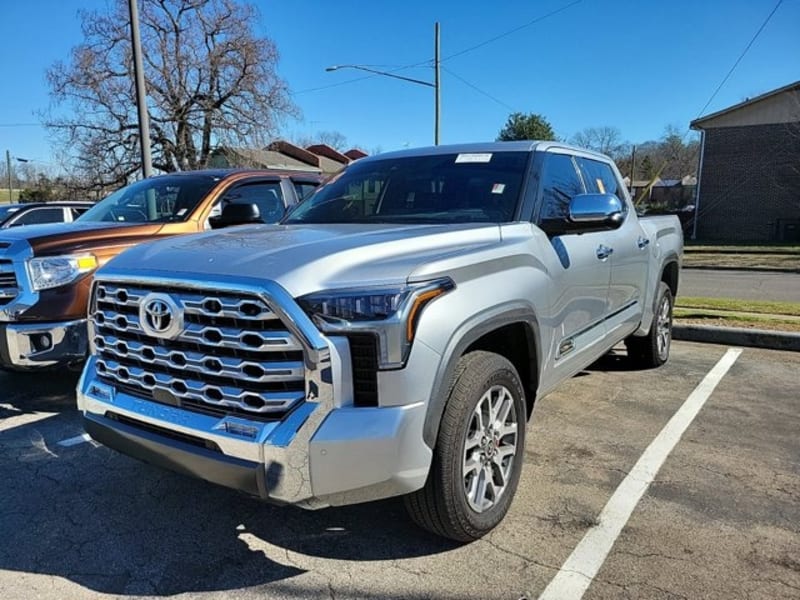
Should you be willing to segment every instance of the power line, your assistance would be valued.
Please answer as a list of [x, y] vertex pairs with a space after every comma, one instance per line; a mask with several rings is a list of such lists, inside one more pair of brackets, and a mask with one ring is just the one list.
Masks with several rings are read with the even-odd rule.
[[732, 74], [738, 65], [750, 49], [753, 44], [759, 36], [778, 9], [783, 2], [783, 0], [778, 0], [778, 2], [755, 33], [735, 62], [698, 114], [698, 117], [702, 116], [705, 111]]
[[[542, 21], [584, 1], [582, 0], [575, 0], [570, 3], [505, 32], [479, 43], [459, 51], [443, 58], [440, 63], [473, 51]], [[291, 93], [292, 96], [324, 90], [361, 81], [375, 77], [377, 75], [368, 75], [347, 80], [331, 84], [306, 89]], [[433, 61], [431, 59], [403, 66], [388, 72], [393, 73], [407, 69], [425, 65], [431, 65]]]
[[335, 83], [317, 87], [304, 89], [299, 91], [290, 93], [290, 95], [295, 96], [307, 93], [315, 92], [337, 87], [344, 85], [361, 81], [375, 77], [375, 75], [368, 75], [350, 79]]
[[514, 112], [517, 110], [508, 104], [476, 86], [446, 67], [442, 67], [442, 69], [475, 91], [483, 95], [492, 100], [498, 104]]
[[536, 18], [512, 29], [472, 46], [464, 49], [448, 56], [441, 60], [446, 61], [462, 55], [487, 45], [498, 40], [508, 36], [542, 21], [550, 17], [560, 13], [582, 2], [582, 0], [574, 0], [574, 1], [557, 9]]
[[26, 127], [41, 126], [41, 123], [0, 123], [0, 127], [6, 128], [21, 127]]

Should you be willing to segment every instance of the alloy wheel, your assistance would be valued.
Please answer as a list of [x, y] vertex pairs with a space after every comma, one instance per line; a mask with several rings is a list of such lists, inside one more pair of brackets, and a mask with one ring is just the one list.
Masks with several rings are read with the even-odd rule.
[[494, 506], [502, 496], [508, 485], [517, 451], [518, 437], [518, 420], [513, 396], [505, 386], [497, 385], [488, 389], [479, 400], [471, 416], [463, 448], [463, 476], [464, 490], [469, 506], [478, 513], [484, 512]]

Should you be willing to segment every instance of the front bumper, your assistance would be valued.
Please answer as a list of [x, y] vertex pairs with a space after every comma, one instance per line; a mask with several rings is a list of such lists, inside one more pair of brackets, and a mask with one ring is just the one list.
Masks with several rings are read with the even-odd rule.
[[355, 408], [346, 404], [347, 387], [341, 378], [342, 346], [333, 342], [331, 346], [334, 378], [330, 396], [320, 395], [316, 401], [307, 400], [282, 420], [265, 422], [230, 416], [219, 418], [145, 400], [120, 391], [97, 380], [93, 357], [88, 361], [78, 388], [78, 407], [83, 413], [86, 432], [103, 444], [144, 461], [247, 493], [271, 502], [311, 508], [357, 503], [408, 493], [422, 487], [428, 475], [432, 452], [423, 442], [422, 433], [425, 416], [425, 403], [383, 408]]
[[31, 370], [67, 364], [81, 361], [85, 359], [88, 347], [86, 318], [72, 321], [49, 323], [0, 323], [0, 366], [14, 370]]

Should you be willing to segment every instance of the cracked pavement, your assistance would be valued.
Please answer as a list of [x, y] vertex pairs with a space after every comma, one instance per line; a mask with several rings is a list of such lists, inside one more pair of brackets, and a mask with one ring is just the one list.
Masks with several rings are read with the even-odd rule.
[[[675, 342], [670, 363], [656, 371], [629, 371], [621, 354], [610, 354], [539, 402], [529, 428], [524, 468], [517, 496], [504, 523], [484, 539], [466, 546], [443, 541], [413, 527], [398, 500], [316, 511], [266, 505], [222, 488], [154, 468], [89, 442], [66, 447], [58, 443], [83, 433], [72, 393], [78, 375], [0, 374], [0, 598], [83, 599], [108, 598], [334, 598], [535, 600], [589, 528], [594, 526], [604, 505], [642, 452], [727, 348]], [[800, 597], [800, 354], [746, 349], [679, 442], [634, 512], [584, 598], [591, 599], [651, 599], [706, 598], [780, 599]]]

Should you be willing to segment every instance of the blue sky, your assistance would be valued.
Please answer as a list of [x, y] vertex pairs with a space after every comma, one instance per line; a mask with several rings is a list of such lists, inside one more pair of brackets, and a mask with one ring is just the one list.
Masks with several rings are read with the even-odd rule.
[[[447, 57], [567, 5], [571, 0], [467, 2], [421, 0], [387, 1], [260, 0], [261, 20], [254, 28], [274, 39], [281, 54], [280, 73], [288, 82], [304, 118], [283, 124], [286, 138], [330, 129], [343, 133], [353, 145], [386, 150], [433, 143], [433, 89], [378, 76], [362, 79], [359, 71], [324, 72], [332, 64], [361, 64], [387, 70], [432, 59], [434, 22], [441, 22], [442, 84], [442, 143], [493, 140], [511, 111], [537, 112], [548, 118], [559, 135], [567, 138], [584, 127], [608, 125], [619, 127], [625, 139], [635, 142], [658, 138], [668, 123], [687, 128], [778, 0], [584, 0], [551, 17], [477, 49], [452, 58]], [[0, 1], [0, 39], [2, 43], [0, 110], [0, 150], [46, 163], [55, 163], [54, 151], [35, 114], [50, 103], [44, 70], [82, 40], [77, 7], [104, 7], [108, 0], [32, 0], [25, 2]], [[800, 79], [800, 0], [786, 0], [708, 108], [706, 114]], [[405, 76], [433, 81], [433, 69], [424, 66], [402, 71]], [[481, 90], [485, 95], [463, 83], [458, 76]]]

